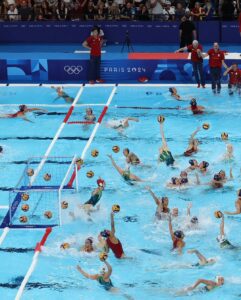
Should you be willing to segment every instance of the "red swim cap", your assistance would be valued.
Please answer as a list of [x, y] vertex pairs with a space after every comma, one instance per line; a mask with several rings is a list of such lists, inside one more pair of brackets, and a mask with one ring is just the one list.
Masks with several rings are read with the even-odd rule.
[[97, 185], [101, 187], [105, 187], [105, 181], [102, 179], [98, 179], [97, 181]]

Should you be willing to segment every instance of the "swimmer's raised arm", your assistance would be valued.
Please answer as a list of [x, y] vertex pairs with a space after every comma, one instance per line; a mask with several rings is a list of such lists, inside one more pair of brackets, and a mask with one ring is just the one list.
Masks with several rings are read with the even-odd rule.
[[190, 139], [193, 140], [195, 136], [201, 129], [199, 126], [195, 131], [191, 134]]
[[190, 250], [186, 251], [190, 254], [196, 254], [202, 264], [207, 264], [208, 262], [206, 258], [197, 250], [195, 249]]
[[167, 149], [168, 149], [168, 146], [164, 135], [163, 124], [164, 123], [160, 123], [160, 130], [162, 141], [162, 146]]
[[109, 279], [110, 275], [111, 277], [112, 272], [112, 268], [110, 264], [105, 260], [103, 261], [107, 267], [107, 271], [104, 276], [105, 279]]
[[112, 211], [110, 215], [111, 217], [111, 231], [114, 236], [115, 234], [115, 225], [114, 218], [114, 214]]
[[234, 212], [225, 211], [224, 213], [228, 215], [236, 215], [241, 214], [241, 206], [240, 201], [236, 201], [235, 204], [236, 211]]
[[229, 171], [230, 175], [230, 178], [231, 180], [234, 179], [232, 171], [232, 167], [230, 167], [230, 173]]
[[85, 277], [89, 279], [96, 280], [98, 279], [99, 275], [97, 274], [93, 275], [89, 274], [83, 270], [82, 269], [78, 264], [77, 266], [77, 270]]
[[155, 201], [155, 202], [158, 206], [160, 203], [159, 199], [158, 198], [153, 192], [149, 186], [146, 186], [145, 188], [148, 192], [149, 190], [149, 192]]
[[198, 285], [203, 284], [207, 285], [208, 286], [216, 286], [216, 282], [210, 280], [200, 279], [196, 281], [196, 283], [192, 286], [188, 288], [189, 291], [194, 290]]
[[224, 217], [223, 213], [221, 217], [220, 228], [220, 234], [221, 236], [225, 236], [224, 225]]
[[175, 238], [172, 225], [171, 215], [169, 215], [168, 220], [169, 230], [171, 237], [174, 242]]
[[189, 216], [190, 218], [191, 213], [192, 203], [188, 203], [187, 206], [187, 216]]
[[112, 156], [113, 155], [107, 155], [110, 159], [112, 164], [117, 171], [118, 171], [120, 175], [123, 175], [123, 169], [120, 168], [115, 162]]

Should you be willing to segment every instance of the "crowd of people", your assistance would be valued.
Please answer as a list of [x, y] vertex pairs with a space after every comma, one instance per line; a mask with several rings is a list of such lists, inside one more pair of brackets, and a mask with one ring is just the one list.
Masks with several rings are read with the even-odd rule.
[[240, 5], [239, 1], [223, 0], [172, 0], [83, 0], [3, 0], [0, 6], [0, 15], [2, 21], [15, 21], [20, 20], [24, 21], [63, 20], [71, 20], [71, 21], [86, 20], [160, 20], [164, 21], [173, 20], [179, 21], [184, 15], [188, 15], [191, 20], [196, 21], [207, 20], [215, 18], [219, 18], [223, 20], [232, 20], [237, 18]]

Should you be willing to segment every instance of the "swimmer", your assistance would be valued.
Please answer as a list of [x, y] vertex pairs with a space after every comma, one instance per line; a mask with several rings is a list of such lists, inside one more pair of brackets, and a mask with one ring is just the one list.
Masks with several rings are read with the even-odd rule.
[[[93, 212], [99, 210], [99, 206], [98, 205], [96, 209], [95, 207], [96, 205], [100, 200], [102, 196], [102, 193], [105, 188], [106, 185], [104, 180], [100, 178], [97, 180], [97, 184], [98, 186], [91, 194], [91, 198], [82, 205], [79, 205], [79, 208], [84, 210], [89, 216], [91, 212]], [[69, 214], [74, 220], [76, 217], [74, 213], [74, 212], [70, 212]]]
[[228, 179], [224, 170], [220, 170], [218, 174], [223, 182], [224, 183], [225, 183], [229, 180], [233, 180], [232, 167], [230, 167], [230, 175], [229, 173], [230, 177]]
[[192, 249], [187, 251], [187, 253], [191, 254], [194, 254], [198, 257], [199, 261], [199, 262], [191, 266], [199, 267], [200, 266], [211, 265], [217, 262], [216, 261], [216, 260], [212, 258], [210, 258], [206, 259], [199, 251], [195, 249]]
[[102, 260], [105, 265], [106, 265], [107, 269], [107, 272], [105, 268], [102, 268], [101, 272], [98, 274], [93, 275], [86, 273], [78, 264], [77, 266], [77, 270], [85, 277], [89, 279], [96, 280], [97, 280], [104, 289], [108, 291], [113, 291], [113, 285], [111, 280], [110, 277], [112, 273], [112, 268], [110, 264], [105, 260]]
[[180, 101], [182, 101], [180, 95], [178, 93], [176, 88], [174, 87], [170, 87], [169, 89], [169, 93], [170, 92], [172, 97], [177, 100]]
[[199, 168], [199, 165], [197, 161], [198, 160], [192, 159], [190, 160], [189, 161], [190, 166], [184, 171], [189, 172], [190, 172], [195, 170]]
[[216, 238], [218, 239], [216, 239], [220, 246], [220, 248], [225, 249], [232, 249], [237, 248], [229, 242], [225, 235], [224, 226], [224, 217], [223, 213], [221, 217], [220, 230], [220, 235]]
[[153, 192], [149, 186], [146, 186], [145, 188], [151, 195], [155, 202], [157, 206], [156, 212], [155, 215], [157, 220], [165, 219], [167, 215], [168, 214], [170, 213], [170, 209], [168, 207], [169, 201], [168, 197], [164, 197], [158, 198]]
[[88, 253], [91, 253], [95, 251], [95, 249], [93, 245], [93, 239], [92, 237], [88, 237], [85, 241], [85, 244], [81, 247], [80, 251]]
[[195, 288], [201, 284], [203, 284], [205, 285], [202, 291], [206, 291], [207, 292], [212, 290], [217, 287], [222, 286], [224, 283], [224, 277], [220, 276], [216, 276], [216, 280], [215, 281], [203, 279], [198, 279], [194, 285], [186, 289], [187, 291], [191, 291], [195, 289]]
[[123, 155], [126, 157], [126, 161], [127, 163], [132, 165], [136, 165], [140, 164], [140, 160], [136, 154], [132, 152], [130, 152], [129, 148], [125, 148], [123, 151]]
[[173, 177], [172, 176], [171, 181], [166, 184], [166, 187], [171, 188], [176, 188], [181, 186], [181, 180], [177, 177]]
[[234, 159], [233, 150], [234, 152], [233, 145], [231, 144], [227, 144], [226, 147], [226, 151], [224, 155], [223, 159], [227, 161], [230, 161]]
[[197, 105], [197, 102], [195, 98], [192, 98], [190, 102], [190, 107], [186, 108], [187, 110], [191, 110], [193, 114], [202, 114], [204, 113], [205, 107]]
[[188, 179], [187, 175], [188, 176], [187, 172], [185, 171], [181, 171], [180, 176], [180, 178], [179, 178], [181, 182], [181, 185], [184, 185], [189, 183]]
[[171, 212], [171, 216], [175, 218], [179, 216], [179, 211], [177, 207], [176, 207], [172, 209]]
[[25, 105], [20, 105], [19, 107], [19, 111], [15, 112], [17, 113], [9, 114], [4, 114], [0, 115], [0, 118], [21, 118], [26, 121], [33, 123], [34, 123], [33, 121], [29, 120], [26, 116], [26, 115], [28, 112], [39, 111], [44, 112], [44, 113], [48, 111], [42, 109], [36, 108], [29, 108]]
[[209, 166], [209, 163], [205, 161], [202, 161], [198, 166], [198, 170], [204, 175], [206, 175], [208, 166]]
[[3, 152], [3, 149], [1, 145], [0, 147], [0, 154], [4, 153]]
[[210, 183], [210, 185], [214, 188], [222, 188], [223, 186], [223, 181], [220, 175], [219, 174], [215, 174], [213, 178]]
[[189, 220], [189, 223], [187, 227], [190, 229], [197, 229], [198, 227], [199, 222], [198, 217], [195, 216], [191, 217], [191, 213], [192, 203], [188, 203], [187, 208], [187, 216]]
[[108, 127], [110, 127], [114, 129], [116, 129], [120, 132], [122, 132], [125, 128], [129, 127], [129, 121], [139, 122], [139, 119], [138, 118], [128, 117], [127, 118], [119, 120], [114, 120], [108, 123]]
[[86, 108], [86, 115], [84, 117], [85, 120], [88, 121], [92, 121], [92, 122], [96, 121], [96, 117], [93, 113], [93, 112], [92, 108], [88, 107], [90, 108]]
[[197, 133], [201, 130], [199, 126], [191, 135], [189, 140], [189, 144], [187, 149], [184, 153], [184, 156], [190, 156], [194, 153], [197, 153], [198, 151], [198, 146], [199, 142], [198, 140], [194, 138]]
[[159, 147], [159, 161], [161, 162], [165, 162], [167, 166], [173, 166], [173, 165], [175, 161], [172, 155], [171, 151], [170, 151], [165, 138], [164, 133], [163, 127], [163, 123], [160, 123], [160, 130], [162, 141], [162, 145], [160, 149]]
[[182, 254], [182, 251], [185, 246], [185, 242], [183, 241], [184, 237], [185, 237], [183, 232], [180, 230], [176, 230], [174, 233], [172, 226], [172, 220], [170, 214], [169, 216], [169, 230], [173, 243], [173, 250], [177, 250], [179, 254]]
[[100, 243], [102, 243], [102, 247], [106, 249], [106, 253], [107, 251], [108, 253], [110, 248], [114, 254], [116, 258], [121, 259], [126, 258], [122, 245], [120, 241], [115, 235], [115, 228], [114, 215], [115, 215], [112, 211], [110, 216], [111, 220], [111, 230], [105, 230], [100, 233], [102, 239], [103, 240], [99, 239]]
[[241, 214], [241, 189], [239, 189], [237, 193], [238, 197], [236, 201], [235, 200], [235, 205], [236, 211], [232, 212], [227, 211], [223, 212], [228, 215], [236, 215]]
[[123, 181], [129, 182], [129, 183], [134, 181], [135, 182], [143, 182], [145, 181], [141, 179], [135, 175], [130, 172], [130, 168], [129, 167], [125, 169], [125, 170], [119, 167], [115, 162], [112, 156], [113, 155], [107, 155], [110, 159], [112, 164], [114, 167], [122, 177], [125, 180]]
[[55, 89], [55, 92], [56, 90], [58, 96], [55, 98], [53, 102], [54, 102], [59, 99], [62, 98], [64, 99], [66, 103], [72, 103], [74, 102], [74, 98], [70, 96], [64, 91], [63, 87], [55, 87], [53, 86], [50, 88]]

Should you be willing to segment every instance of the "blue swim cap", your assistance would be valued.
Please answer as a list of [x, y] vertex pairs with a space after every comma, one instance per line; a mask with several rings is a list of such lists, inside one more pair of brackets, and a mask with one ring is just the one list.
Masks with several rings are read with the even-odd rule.
[[184, 234], [183, 231], [179, 230], [178, 230], [174, 232], [174, 236], [177, 238], [182, 239], [180, 238], [184, 238]]

